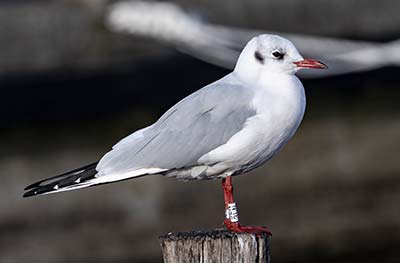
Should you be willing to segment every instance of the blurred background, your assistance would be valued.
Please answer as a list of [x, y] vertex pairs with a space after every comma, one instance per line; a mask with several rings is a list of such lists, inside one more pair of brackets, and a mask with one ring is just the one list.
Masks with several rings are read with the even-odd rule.
[[[152, 123], [166, 110], [183, 97], [229, 73], [238, 51], [255, 32], [277, 32], [296, 36], [301, 51], [307, 55], [326, 60], [338, 72], [330, 75], [304, 75], [303, 83], [307, 93], [307, 108], [304, 120], [298, 132], [281, 153], [267, 164], [247, 175], [233, 178], [242, 223], [250, 225], [267, 225], [273, 233], [271, 244], [273, 262], [399, 262], [400, 226], [400, 107], [400, 86], [399, 49], [394, 44], [400, 36], [400, 2], [396, 0], [367, 1], [357, 0], [273, 0], [203, 1], [142, 2], [131, 5], [132, 10], [125, 14], [126, 6], [107, 0], [15, 0], [0, 2], [0, 146], [0, 262], [162, 262], [158, 236], [170, 232], [219, 228], [224, 218], [223, 197], [219, 181], [185, 183], [159, 176], [148, 177], [77, 191], [22, 200], [23, 187], [38, 180], [64, 172], [97, 160], [121, 138]], [[366, 53], [357, 54], [359, 46], [368, 48]], [[327, 49], [326, 39], [331, 39], [335, 45]]]

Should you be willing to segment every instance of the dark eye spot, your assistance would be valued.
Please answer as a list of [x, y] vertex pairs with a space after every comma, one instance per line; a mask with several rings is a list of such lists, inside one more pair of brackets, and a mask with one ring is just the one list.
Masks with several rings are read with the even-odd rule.
[[284, 58], [284, 53], [282, 53], [278, 51], [274, 51], [272, 54], [276, 59], [280, 60]]
[[264, 58], [260, 52], [256, 51], [254, 54], [254, 56], [262, 65], [264, 62]]

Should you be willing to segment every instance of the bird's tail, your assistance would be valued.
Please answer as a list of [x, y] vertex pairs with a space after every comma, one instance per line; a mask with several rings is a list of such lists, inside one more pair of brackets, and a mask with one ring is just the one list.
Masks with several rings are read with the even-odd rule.
[[28, 186], [24, 190], [28, 190], [22, 197], [28, 197], [32, 196], [52, 193], [65, 191], [88, 187], [97, 183], [92, 182], [97, 173], [96, 167], [98, 162], [96, 162], [85, 166], [63, 174], [40, 181]]

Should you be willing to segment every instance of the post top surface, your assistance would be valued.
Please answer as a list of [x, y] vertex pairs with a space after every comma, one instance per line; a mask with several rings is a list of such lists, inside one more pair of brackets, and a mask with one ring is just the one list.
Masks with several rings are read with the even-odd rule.
[[[185, 232], [179, 232], [173, 233], [171, 232], [167, 234], [160, 236], [159, 239], [164, 240], [178, 240], [185, 239], [202, 238], [206, 237], [218, 239], [223, 238], [230, 238], [240, 236], [255, 236], [254, 234], [242, 233], [236, 233], [228, 231], [224, 229], [217, 229], [213, 230], [200, 230]], [[261, 237], [268, 240], [268, 237], [266, 234]]]

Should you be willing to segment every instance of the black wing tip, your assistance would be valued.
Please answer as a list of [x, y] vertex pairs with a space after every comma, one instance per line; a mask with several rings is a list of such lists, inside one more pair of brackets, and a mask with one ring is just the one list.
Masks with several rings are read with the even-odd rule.
[[23, 195], [24, 198], [29, 197], [40, 195], [46, 193], [51, 192], [53, 185], [53, 184], [49, 185], [41, 186], [36, 187], [25, 193]]
[[[98, 161], [87, 165], [62, 174], [52, 177], [53, 178], [55, 178], [67, 175], [76, 172], [90, 168], [94, 168], [97, 166], [98, 162]], [[42, 180], [34, 183], [24, 188], [25, 191], [33, 189], [39, 187], [43, 182], [48, 180], [51, 179], [52, 178], [47, 178], [47, 179]], [[28, 195], [28, 193], [33, 192], [31, 191], [24, 194], [24, 197], [28, 197], [37, 194], [32, 194]], [[26, 195], [28, 196], [25, 196]]]
[[23, 198], [25, 198], [35, 196], [38, 194], [36, 190], [33, 190], [29, 191], [23, 194]]
[[55, 183], [52, 183], [52, 184], [41, 186], [36, 187], [25, 193], [23, 195], [24, 198], [34, 196], [40, 195], [51, 192], [55, 190], [54, 187]]

